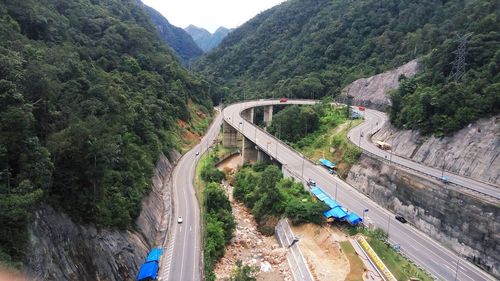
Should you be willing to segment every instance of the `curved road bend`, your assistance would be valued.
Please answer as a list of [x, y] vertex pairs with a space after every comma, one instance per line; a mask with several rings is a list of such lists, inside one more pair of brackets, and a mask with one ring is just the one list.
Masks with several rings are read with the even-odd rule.
[[[159, 280], [166, 281], [197, 281], [202, 279], [200, 275], [201, 271], [201, 241], [202, 237], [199, 205], [195, 195], [194, 180], [196, 164], [199, 158], [208, 148], [219, 133], [222, 122], [222, 115], [218, 114], [208, 131], [202, 139], [201, 142], [188, 152], [180, 159], [173, 172], [173, 212], [168, 242], [168, 246], [164, 252], [164, 257], [167, 257], [166, 262], [161, 265], [166, 268], [160, 269], [160, 276]], [[182, 216], [183, 222], [178, 224], [177, 220], [178, 216]], [[196, 152], [199, 152], [200, 156], [196, 156]]]
[[[426, 166], [406, 158], [400, 157], [389, 152], [378, 148], [375, 144], [370, 141], [370, 135], [380, 129], [388, 119], [385, 113], [374, 110], [365, 109], [365, 122], [354, 128], [348, 133], [349, 138], [356, 146], [360, 145], [362, 149], [383, 158], [385, 158], [395, 163], [432, 176], [438, 178], [443, 174], [442, 170]], [[449, 181], [456, 184], [477, 192], [485, 194], [496, 199], [500, 199], [500, 188], [497, 186], [455, 174], [450, 174], [445, 172], [443, 173], [449, 177]]]
[[[336, 177], [328, 174], [326, 170], [304, 159], [294, 150], [242, 118], [239, 113], [246, 108], [268, 105], [281, 104], [277, 100], [259, 100], [229, 105], [223, 112], [224, 119], [236, 129], [259, 146], [261, 150], [266, 151], [272, 158], [276, 159], [297, 175], [303, 174], [303, 178], [312, 178], [330, 195], [351, 211], [362, 214], [364, 209], [369, 209], [368, 215], [374, 222], [376, 226], [388, 232], [391, 244], [399, 244], [406, 255], [440, 280], [466, 280], [475, 281], [495, 279], [469, 262], [461, 258], [456, 254], [445, 248], [432, 239], [408, 224], [402, 224], [394, 219], [394, 215], [381, 207], [369, 198]], [[286, 104], [313, 104], [314, 101], [289, 100]]]

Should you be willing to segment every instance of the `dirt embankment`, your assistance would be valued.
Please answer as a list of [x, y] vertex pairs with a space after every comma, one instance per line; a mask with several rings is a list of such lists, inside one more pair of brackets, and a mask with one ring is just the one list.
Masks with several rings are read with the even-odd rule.
[[291, 227], [295, 237], [300, 237], [299, 245], [313, 274], [316, 281], [323, 281], [344, 280], [350, 270], [349, 262], [342, 250], [339, 243], [341, 241], [345, 241], [349, 238], [343, 233], [338, 230], [331, 228], [326, 228], [310, 224], [303, 224], [305, 225]]

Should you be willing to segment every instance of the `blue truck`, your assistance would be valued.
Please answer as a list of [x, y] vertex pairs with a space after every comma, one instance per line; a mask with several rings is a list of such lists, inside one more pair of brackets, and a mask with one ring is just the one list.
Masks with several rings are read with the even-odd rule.
[[335, 175], [336, 173], [336, 163], [330, 161], [326, 159], [319, 159], [319, 163], [322, 164], [320, 165], [328, 169], [328, 172]]
[[158, 276], [159, 264], [162, 253], [162, 249], [160, 248], [155, 248], [150, 251], [145, 261], [142, 265], [139, 271], [137, 276], [136, 281], [146, 281], [157, 280]]

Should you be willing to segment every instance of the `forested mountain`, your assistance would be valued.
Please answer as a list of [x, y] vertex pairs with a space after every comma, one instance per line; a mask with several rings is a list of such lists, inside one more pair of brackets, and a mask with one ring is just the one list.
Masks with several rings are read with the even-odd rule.
[[156, 10], [148, 6], [144, 5], [145, 10], [150, 16], [153, 23], [156, 27], [159, 33], [161, 38], [171, 47], [180, 58], [183, 64], [186, 65], [192, 60], [197, 58], [203, 54], [203, 50], [202, 50], [188, 33], [181, 28], [175, 26], [169, 23], [169, 21]]
[[0, 264], [21, 259], [28, 235], [25, 228], [32, 211], [41, 201], [69, 214], [75, 222], [91, 222], [103, 227], [128, 228], [139, 213], [141, 200], [150, 190], [152, 167], [160, 154], [178, 146], [176, 136], [176, 120], [190, 121], [190, 116], [186, 106], [188, 98], [209, 108], [206, 82], [186, 72], [158, 36], [148, 16], [135, 0], [25, 0], [21, 1], [2, 0], [0, 6]]
[[220, 43], [227, 35], [231, 30], [224, 27], [220, 27], [212, 34], [204, 28], [197, 27], [193, 25], [190, 25], [184, 29], [194, 40], [199, 47], [205, 52], [207, 52], [216, 47], [220, 44]]
[[[284, 96], [307, 98], [338, 95], [343, 87], [357, 78], [370, 76], [403, 64], [418, 57], [424, 69], [420, 74], [404, 83], [400, 91], [394, 94], [391, 115], [393, 123], [400, 127], [420, 129], [425, 133], [447, 134], [460, 128], [479, 117], [499, 113], [500, 63], [499, 2], [483, 0], [416, 1], [406, 0], [360, 0], [356, 1], [336, 0], [290, 0], [260, 14], [229, 34], [217, 48], [198, 61], [195, 67], [223, 86], [218, 94], [230, 93], [225, 100], [235, 100], [243, 97]], [[458, 47], [457, 37], [472, 32], [468, 41], [466, 73], [461, 81], [456, 82], [449, 78], [452, 71], [452, 63], [456, 56], [454, 52]]]

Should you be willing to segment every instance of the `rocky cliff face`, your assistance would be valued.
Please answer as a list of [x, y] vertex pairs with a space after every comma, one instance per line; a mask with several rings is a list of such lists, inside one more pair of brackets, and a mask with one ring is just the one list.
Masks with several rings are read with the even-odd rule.
[[412, 60], [406, 64], [392, 70], [367, 78], [362, 78], [355, 81], [344, 88], [342, 92], [343, 96], [349, 95], [353, 97], [353, 104], [358, 105], [363, 105], [375, 109], [384, 110], [391, 105], [390, 100], [388, 95], [388, 91], [396, 89], [399, 85], [398, 78], [402, 75], [410, 77], [417, 73], [419, 66], [417, 60]]
[[352, 167], [347, 178], [347, 182], [370, 197], [383, 207], [402, 214], [408, 221], [422, 231], [456, 252], [460, 253], [472, 262], [479, 265], [498, 278], [500, 277], [500, 223], [500, 209], [497, 202], [490, 202], [462, 193], [458, 187], [451, 188], [437, 181], [411, 174], [367, 156], [363, 155], [358, 164]]
[[426, 165], [441, 169], [444, 168], [445, 173], [452, 173], [461, 175], [498, 185], [500, 184], [500, 175], [499, 171], [500, 163], [500, 116], [482, 119], [474, 123], [450, 136], [442, 138], [420, 136], [419, 132], [407, 130], [399, 131], [389, 124], [386, 124], [380, 131], [373, 135], [372, 140], [381, 140], [392, 145], [393, 153], [400, 156], [408, 158]]
[[[59, 213], [50, 207], [44, 206], [36, 212], [34, 222], [28, 227], [31, 235], [31, 243], [26, 263], [26, 270], [30, 276], [43, 280], [107, 280], [111, 281], [126, 280], [134, 280], [139, 267], [151, 248], [161, 243], [168, 230], [168, 223], [170, 219], [170, 175], [174, 165], [162, 154], [157, 163], [154, 171], [152, 191], [143, 201], [141, 213], [136, 222], [133, 230], [118, 230], [98, 229], [92, 225], [77, 225], [65, 214]], [[180, 157], [180, 153], [175, 152], [168, 156], [174, 161]]]

